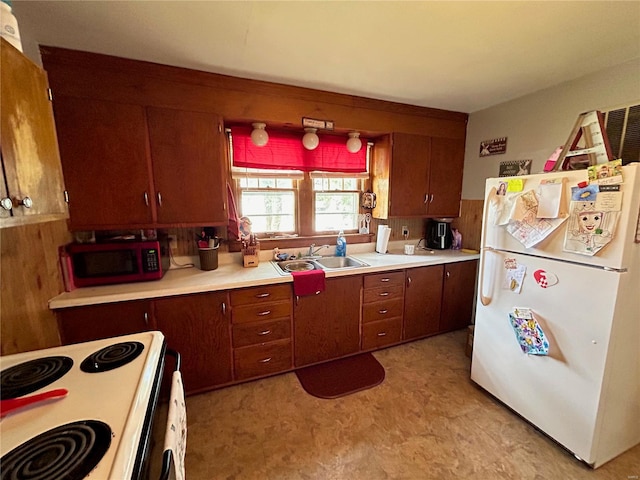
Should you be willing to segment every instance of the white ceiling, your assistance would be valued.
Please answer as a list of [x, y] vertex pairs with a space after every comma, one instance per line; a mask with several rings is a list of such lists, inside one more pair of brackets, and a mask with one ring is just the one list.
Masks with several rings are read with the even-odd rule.
[[615, 65], [640, 57], [640, 1], [495, 2], [375, 1], [49, 1], [12, 0], [26, 54], [37, 55], [37, 44], [83, 50], [219, 73], [410, 104], [471, 113]]

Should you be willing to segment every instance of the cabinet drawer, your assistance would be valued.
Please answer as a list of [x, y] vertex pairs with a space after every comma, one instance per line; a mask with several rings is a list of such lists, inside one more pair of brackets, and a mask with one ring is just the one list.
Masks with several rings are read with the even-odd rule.
[[245, 305], [252, 305], [275, 301], [286, 300], [291, 300], [292, 296], [291, 284], [280, 284], [278, 285], [268, 285], [243, 289], [233, 290], [230, 293], [230, 303], [232, 306]]
[[403, 313], [403, 299], [398, 299], [388, 300], [380, 302], [370, 303], [363, 305], [363, 323], [383, 320], [395, 317], [401, 317]]
[[284, 318], [289, 318], [292, 311], [292, 306], [290, 301], [282, 301], [262, 304], [260, 303], [251, 305], [247, 305], [232, 307], [232, 323], [239, 323], [260, 321]]
[[240, 380], [279, 372], [288, 370], [292, 368], [292, 364], [291, 341], [287, 339], [264, 344], [245, 347], [234, 350], [235, 379]]
[[363, 325], [362, 348], [364, 350], [372, 349], [400, 342], [401, 339], [402, 317], [398, 317], [369, 323]]
[[384, 286], [380, 288], [372, 288], [364, 290], [363, 301], [364, 303], [379, 302], [385, 300], [398, 299], [402, 299], [404, 293], [403, 286], [401, 285], [399, 286]]
[[233, 348], [269, 342], [277, 340], [286, 339], [291, 337], [291, 323], [290, 319], [283, 319], [264, 322], [242, 323], [233, 325]]
[[396, 271], [394, 272], [387, 272], [378, 274], [374, 274], [366, 275], [364, 279], [364, 287], [365, 289], [381, 287], [386, 286], [402, 286], [404, 283], [404, 271]]

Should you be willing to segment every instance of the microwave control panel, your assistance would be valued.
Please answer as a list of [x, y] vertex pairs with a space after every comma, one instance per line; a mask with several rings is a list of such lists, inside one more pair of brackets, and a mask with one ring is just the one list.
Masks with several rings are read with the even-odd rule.
[[145, 272], [154, 272], [159, 270], [158, 251], [159, 250], [155, 249], [143, 249], [143, 268]]

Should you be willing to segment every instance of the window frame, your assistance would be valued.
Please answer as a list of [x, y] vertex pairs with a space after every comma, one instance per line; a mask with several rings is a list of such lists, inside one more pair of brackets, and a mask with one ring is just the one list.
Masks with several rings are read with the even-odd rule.
[[[238, 217], [243, 216], [241, 209], [241, 197], [243, 189], [240, 185], [240, 177], [245, 176], [271, 178], [288, 178], [293, 179], [296, 210], [295, 222], [297, 231], [292, 235], [285, 232], [273, 232], [273, 237], [263, 233], [257, 234], [258, 238], [265, 246], [272, 242], [274, 246], [291, 247], [308, 245], [310, 241], [315, 242], [322, 241], [326, 243], [335, 242], [339, 231], [324, 231], [316, 232], [314, 228], [315, 220], [315, 192], [313, 188], [313, 178], [326, 177], [357, 178], [359, 190], [351, 190], [347, 192], [358, 193], [358, 214], [364, 213], [361, 204], [361, 194], [371, 187], [371, 180], [369, 164], [372, 151], [373, 143], [368, 142], [364, 145], [367, 150], [367, 173], [358, 174], [350, 173], [324, 172], [282, 171], [275, 170], [253, 171], [243, 168], [233, 167], [233, 157], [231, 132], [227, 129], [227, 139], [228, 143], [227, 156], [229, 168], [229, 178], [234, 194], [238, 200]], [[371, 241], [373, 234], [360, 234], [357, 225], [355, 229], [343, 230], [351, 243], [366, 243]], [[240, 243], [230, 241], [230, 251], [238, 251]]]

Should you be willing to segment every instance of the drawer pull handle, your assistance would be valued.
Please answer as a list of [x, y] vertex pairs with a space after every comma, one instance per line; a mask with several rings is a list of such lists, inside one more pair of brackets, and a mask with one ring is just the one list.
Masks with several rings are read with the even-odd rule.
[[315, 295], [319, 295], [321, 292], [322, 291], [317, 291], [316, 290]]
[[255, 297], [258, 298], [265, 298], [271, 295], [269, 294], [271, 293], [263, 293], [259, 294], [256, 294]]
[[379, 310], [380, 315], [381, 314], [385, 314], [388, 313], [388, 309], [383, 309]]
[[383, 278], [379, 281], [384, 282], [389, 282], [390, 280], [390, 278]]
[[257, 335], [262, 336], [267, 335], [271, 333], [271, 330], [269, 329], [267, 330], [265, 330], [257, 333], [259, 334]]
[[382, 337], [386, 336], [386, 332], [381, 332], [377, 334], [378, 337]]
[[271, 312], [272, 311], [269, 310], [265, 311], [257, 313], [258, 316], [265, 316], [271, 314]]
[[389, 294], [389, 292], [382, 292], [384, 293], [380, 293], [379, 296], [388, 296]]
[[259, 359], [259, 363], [267, 363], [271, 361], [272, 357], [270, 357], [260, 360]]

